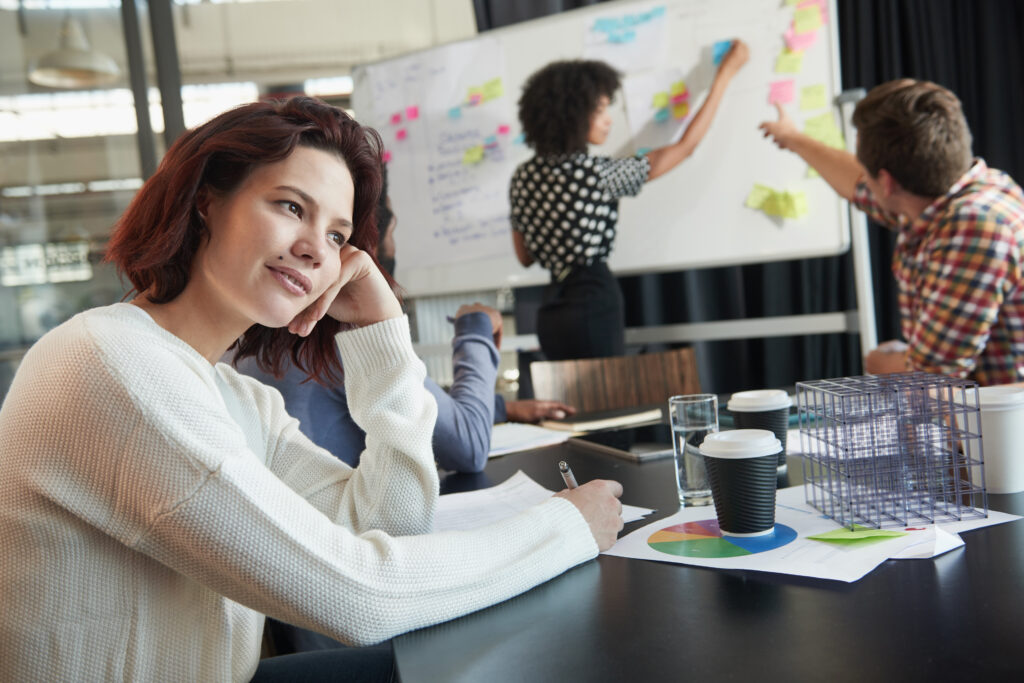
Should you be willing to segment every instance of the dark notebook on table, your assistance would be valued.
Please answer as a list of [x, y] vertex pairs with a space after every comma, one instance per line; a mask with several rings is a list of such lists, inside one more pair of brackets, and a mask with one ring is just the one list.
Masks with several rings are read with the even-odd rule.
[[673, 456], [672, 435], [670, 424], [658, 423], [592, 432], [569, 438], [567, 444], [571, 447], [586, 450], [592, 450], [639, 462], [662, 459]]

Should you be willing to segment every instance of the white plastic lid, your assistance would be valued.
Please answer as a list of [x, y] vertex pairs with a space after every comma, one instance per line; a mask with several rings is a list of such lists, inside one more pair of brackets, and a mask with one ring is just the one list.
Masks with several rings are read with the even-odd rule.
[[708, 435], [700, 446], [700, 451], [706, 456], [727, 459], [737, 459], [758, 457], [778, 454], [782, 449], [780, 442], [771, 431], [758, 429], [740, 429], [712, 433]]
[[785, 390], [752, 390], [732, 394], [727, 406], [730, 411], [747, 412], [755, 412], [787, 408], [792, 405], [792, 400]]
[[1008, 386], [987, 386], [978, 388], [980, 408], [984, 410], [1005, 410], [1014, 409], [1024, 405], [1024, 387]]

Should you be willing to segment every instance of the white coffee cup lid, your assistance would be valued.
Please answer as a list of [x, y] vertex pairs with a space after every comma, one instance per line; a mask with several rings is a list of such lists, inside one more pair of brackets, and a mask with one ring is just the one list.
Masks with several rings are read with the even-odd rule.
[[780, 442], [771, 431], [758, 429], [740, 429], [708, 434], [698, 449], [706, 456], [727, 459], [738, 459], [758, 457], [778, 454], [782, 449]]
[[1024, 388], [1012, 386], [987, 386], [978, 388], [980, 407], [985, 410], [1006, 410], [1015, 408], [1024, 405]]
[[727, 406], [730, 411], [749, 412], [772, 410], [791, 407], [792, 403], [791, 397], [783, 390], [770, 390], [756, 390], [739, 392], [732, 394]]

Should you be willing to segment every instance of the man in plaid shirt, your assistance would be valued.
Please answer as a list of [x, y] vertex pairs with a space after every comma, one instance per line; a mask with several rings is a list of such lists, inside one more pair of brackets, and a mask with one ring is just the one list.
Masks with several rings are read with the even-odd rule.
[[930, 82], [901, 79], [876, 86], [856, 107], [852, 120], [858, 131], [857, 155], [828, 146], [799, 131], [780, 105], [778, 121], [761, 123], [761, 128], [780, 148], [793, 150], [811, 166], [840, 194], [876, 221], [899, 232], [892, 268], [898, 282], [902, 333], [906, 341], [888, 341], [865, 356], [865, 371], [875, 374], [913, 369], [975, 379], [981, 386], [1024, 381], [1024, 193], [1006, 173], [988, 168], [983, 160], [972, 158], [970, 133], [958, 98], [950, 91]]

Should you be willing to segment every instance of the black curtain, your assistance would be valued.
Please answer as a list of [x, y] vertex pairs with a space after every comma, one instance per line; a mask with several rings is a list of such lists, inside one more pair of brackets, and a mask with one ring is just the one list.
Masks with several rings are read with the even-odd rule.
[[[958, 93], [974, 136], [974, 153], [1017, 179], [1024, 179], [1024, 143], [1014, 123], [1024, 109], [1024, 3], [1017, 0], [838, 0], [837, 11], [842, 88], [870, 87], [894, 78], [908, 77], [932, 80]], [[628, 327], [850, 310], [856, 307], [850, 254], [841, 256], [745, 266], [703, 269], [620, 278], [626, 301]], [[704, 389], [719, 393], [759, 387], [785, 387], [799, 380], [860, 374], [862, 353], [857, 335], [835, 334], [696, 344]], [[890, 271], [894, 235], [876, 226], [869, 226], [869, 243], [879, 340], [900, 336], [895, 284]], [[595, 3], [576, 0], [474, 0], [479, 31]], [[516, 291], [518, 331], [532, 333], [541, 288], [526, 288]]]

